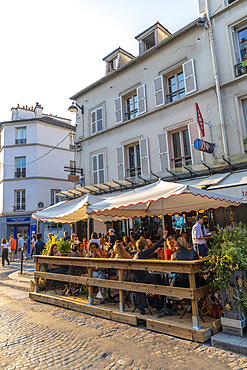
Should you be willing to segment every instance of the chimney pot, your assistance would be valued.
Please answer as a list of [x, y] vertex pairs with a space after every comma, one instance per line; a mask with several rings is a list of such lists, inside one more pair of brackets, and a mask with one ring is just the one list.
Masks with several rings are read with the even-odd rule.
[[18, 109], [19, 107], [19, 102], [17, 105]]

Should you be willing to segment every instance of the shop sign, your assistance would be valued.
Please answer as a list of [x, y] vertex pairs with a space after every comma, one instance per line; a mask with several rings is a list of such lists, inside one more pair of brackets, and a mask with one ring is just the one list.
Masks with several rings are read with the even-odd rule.
[[79, 182], [79, 176], [77, 175], [68, 175], [68, 181], [75, 182]]
[[197, 120], [201, 131], [203, 138], [205, 135], [204, 125], [203, 118], [201, 112], [197, 103], [195, 103], [196, 107]]
[[201, 151], [212, 154], [214, 151], [214, 144], [200, 139], [198, 137], [194, 142], [194, 148]]
[[7, 222], [19, 222], [30, 221], [30, 217], [15, 217], [11, 218], [7, 218]]

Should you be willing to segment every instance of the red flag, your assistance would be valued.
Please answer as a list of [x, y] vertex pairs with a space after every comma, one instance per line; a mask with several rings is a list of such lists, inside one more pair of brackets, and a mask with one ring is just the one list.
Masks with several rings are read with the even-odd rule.
[[204, 125], [203, 118], [198, 105], [199, 104], [195, 103], [196, 105], [196, 109], [197, 119], [201, 132], [203, 137], [205, 136]]

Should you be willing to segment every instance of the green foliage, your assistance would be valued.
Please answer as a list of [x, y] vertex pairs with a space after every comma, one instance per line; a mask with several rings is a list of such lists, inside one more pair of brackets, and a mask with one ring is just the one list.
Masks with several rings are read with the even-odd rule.
[[232, 226], [228, 226], [224, 228], [218, 228], [217, 236], [215, 234], [213, 245], [209, 255], [210, 259], [207, 264], [207, 271], [214, 271], [215, 276], [214, 281], [219, 287], [222, 283], [225, 287], [227, 283], [232, 274], [232, 271], [240, 268], [241, 267], [247, 269], [247, 227], [241, 223]]
[[243, 140], [244, 145], [247, 145], [247, 135]]
[[70, 253], [70, 249], [71, 243], [70, 241], [65, 241], [57, 235], [53, 236], [52, 235], [52, 240], [48, 239], [47, 240], [46, 244], [46, 248], [44, 249], [42, 254], [45, 255], [47, 255], [49, 252], [50, 248], [52, 244], [57, 244], [58, 248], [58, 249], [61, 253], [62, 254], [66, 253]]

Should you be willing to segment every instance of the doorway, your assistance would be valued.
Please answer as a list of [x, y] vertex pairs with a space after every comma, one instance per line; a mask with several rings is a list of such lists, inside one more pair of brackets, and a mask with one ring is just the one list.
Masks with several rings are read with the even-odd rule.
[[17, 225], [15, 226], [15, 230], [14, 234], [17, 241], [18, 237], [17, 239], [17, 234], [22, 234], [25, 243], [24, 250], [24, 251], [30, 253], [29, 232], [29, 225]]

